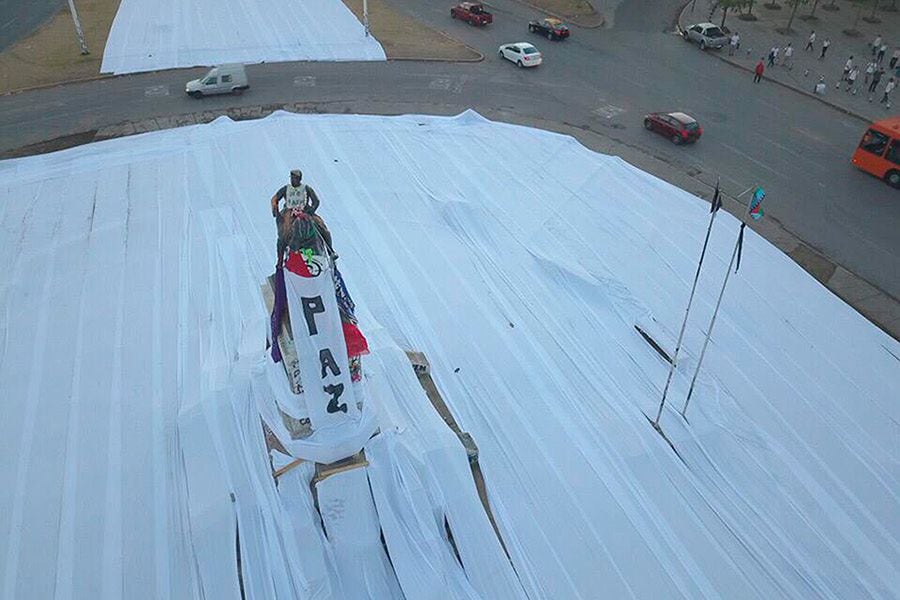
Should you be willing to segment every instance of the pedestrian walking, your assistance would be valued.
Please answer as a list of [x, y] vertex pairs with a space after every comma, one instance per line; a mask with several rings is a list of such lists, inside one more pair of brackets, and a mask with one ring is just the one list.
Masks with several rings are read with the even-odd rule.
[[870, 60], [867, 64], [864, 73], [864, 84], [868, 86], [870, 79], [874, 73], [877, 68], [877, 66], [874, 60]]
[[815, 30], [812, 30], [810, 34], [806, 45], [805, 50], [808, 51], [814, 50], [814, 44], [816, 39], [816, 35]]
[[734, 56], [736, 51], [738, 50], [740, 41], [740, 37], [737, 31], [735, 31], [730, 38], [729, 45], [729, 56]]
[[853, 56], [851, 55], [846, 62], [844, 66], [843, 73], [840, 81], [845, 81], [849, 73], [854, 66], [853, 61]]
[[759, 83], [763, 75], [765, 68], [763, 58], [760, 58], [755, 68], [754, 75], [754, 83]]
[[767, 67], [773, 67], [777, 61], [779, 50], [778, 46], [773, 46], [770, 50], [767, 59]]
[[882, 99], [880, 100], [880, 104], [887, 104], [886, 108], [890, 108], [890, 102], [889, 98], [891, 94], [896, 86], [895, 78], [891, 77], [887, 83], [885, 87]]
[[900, 59], [900, 46], [894, 50], [894, 51], [890, 60], [889, 65], [889, 69], [894, 69]]
[[782, 65], [791, 70], [793, 66], [793, 54], [794, 50], [790, 42], [783, 48], [783, 55], [784, 57]]
[[871, 52], [873, 57], [875, 56], [882, 43], [882, 38], [881, 34], [878, 34], [871, 44]]
[[823, 40], [821, 52], [819, 59], [820, 60], [824, 59], [825, 56], [827, 51], [830, 46], [831, 42], [827, 37]]
[[869, 102], [872, 102], [874, 98], [874, 95], [881, 80], [885, 72], [883, 68], [880, 68], [873, 73], [872, 80], [868, 88], [869, 96]]
[[882, 43], [878, 50], [876, 61], [879, 65], [882, 64], [884, 58], [888, 48], [886, 44]]
[[856, 81], [858, 77], [859, 73], [859, 67], [854, 65], [848, 74], [847, 79], [847, 88], [845, 91], [852, 93], [854, 96], [857, 92], [856, 85]]

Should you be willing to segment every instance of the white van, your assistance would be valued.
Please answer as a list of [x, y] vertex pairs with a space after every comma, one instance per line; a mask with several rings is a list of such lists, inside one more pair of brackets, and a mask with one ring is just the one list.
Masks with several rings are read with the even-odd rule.
[[239, 93], [249, 88], [246, 72], [243, 64], [227, 64], [214, 67], [203, 77], [187, 82], [185, 92], [189, 95], [196, 98], [208, 95], [231, 93]]

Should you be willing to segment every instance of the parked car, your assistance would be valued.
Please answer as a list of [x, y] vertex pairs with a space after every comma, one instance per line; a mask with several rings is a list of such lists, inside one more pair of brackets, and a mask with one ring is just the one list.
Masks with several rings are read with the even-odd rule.
[[528, 28], [530, 32], [545, 36], [549, 40], [562, 40], [570, 36], [570, 30], [561, 20], [554, 18], [546, 18], [540, 21], [533, 20], [529, 22]]
[[504, 58], [514, 63], [519, 67], [535, 67], [541, 64], [542, 60], [542, 54], [531, 44], [524, 42], [501, 45], [498, 51], [500, 58]]
[[717, 25], [710, 23], [700, 23], [689, 27], [682, 32], [683, 37], [688, 41], [698, 44], [701, 50], [708, 48], [712, 48], [721, 49], [729, 43], [729, 39], [725, 32]]
[[464, 21], [474, 26], [481, 26], [489, 24], [493, 22], [493, 15], [484, 8], [483, 4], [474, 2], [462, 2], [452, 8], [450, 12], [452, 18]]
[[209, 95], [232, 93], [240, 93], [249, 88], [248, 78], [243, 64], [227, 64], [214, 67], [203, 77], [189, 81], [185, 87], [185, 92], [189, 95], [196, 98]]
[[702, 127], [694, 118], [682, 112], [673, 112], [669, 113], [655, 112], [644, 116], [644, 127], [648, 130], [659, 133], [669, 138], [674, 144], [679, 145], [683, 143], [696, 142], [702, 136]]

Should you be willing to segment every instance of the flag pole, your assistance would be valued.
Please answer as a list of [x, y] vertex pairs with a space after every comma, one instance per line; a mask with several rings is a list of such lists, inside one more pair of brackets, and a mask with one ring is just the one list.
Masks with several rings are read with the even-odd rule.
[[[705, 354], [712, 333], [731, 272], [731, 267], [735, 264], [735, 273], [740, 269], [744, 232], [747, 224], [742, 217], [739, 232], [732, 255], [708, 329], [701, 351], [695, 371], [692, 377], [688, 393], [683, 407], [681, 411], [681, 416], [686, 419], [686, 413]], [[754, 220], [760, 220], [764, 214], [762, 204], [766, 196], [765, 192], [761, 186], [755, 186], [755, 190], [747, 206], [747, 215]], [[741, 194], [748, 193], [749, 189]]]
[[711, 232], [716, 215], [721, 205], [719, 182], [717, 178], [717, 182], [712, 202], [710, 218], [703, 245], [697, 266], [685, 313], [678, 337], [674, 354], [670, 366], [657, 415], [652, 425], [659, 430], [659, 422], [666, 401], [667, 395], [676, 366], [682, 343], [687, 321], [694, 297], [702, 266], [706, 253]]
[[743, 233], [746, 223], [742, 222], [738, 238], [735, 244], [731, 258], [717, 301], [707, 332], [690, 385], [688, 393], [683, 407], [681, 411], [682, 418], [686, 418], [686, 411], [692, 395], [694, 388], [708, 345], [717, 317], [718, 313], [724, 294], [731, 272], [732, 267], [739, 252], [739, 249], [742, 243]]
[[89, 51], [87, 46], [85, 36], [80, 21], [74, 2], [74, 0], [68, 0], [71, 15], [74, 23], [75, 29], [82, 55], [88, 55]]
[[365, 35], [367, 37], [369, 37], [369, 33], [370, 31], [369, 27], [368, 6], [368, 0], [363, 0], [363, 16]]

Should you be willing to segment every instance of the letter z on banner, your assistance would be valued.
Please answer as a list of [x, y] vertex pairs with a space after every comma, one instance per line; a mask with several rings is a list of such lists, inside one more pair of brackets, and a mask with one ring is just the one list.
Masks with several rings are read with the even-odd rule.
[[331, 268], [323, 269], [316, 277], [303, 277], [286, 269], [285, 276], [288, 305], [294, 342], [299, 360], [300, 375], [304, 391], [304, 398], [313, 430], [325, 429], [358, 422], [361, 416], [352, 388], [346, 347], [340, 315], [336, 300]]

